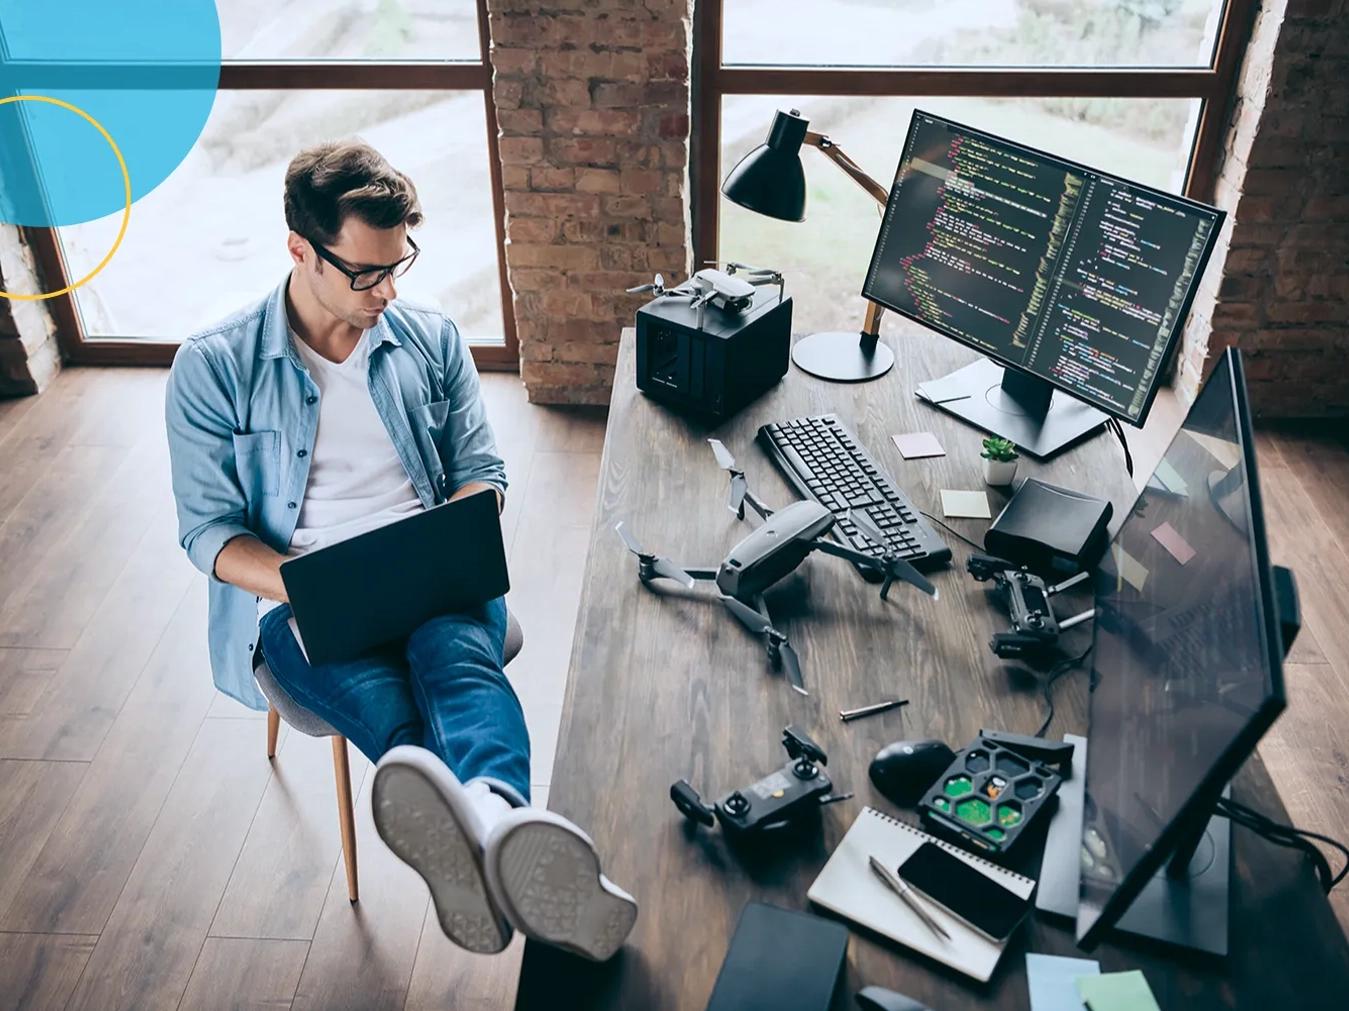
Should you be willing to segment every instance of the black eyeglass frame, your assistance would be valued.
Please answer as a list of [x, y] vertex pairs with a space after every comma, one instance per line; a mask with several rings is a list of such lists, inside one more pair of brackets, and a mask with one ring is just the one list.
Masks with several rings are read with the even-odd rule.
[[[365, 291], [376, 287], [391, 275], [397, 277], [406, 273], [420, 253], [420, 249], [409, 234], [407, 241], [412, 250], [410, 254], [389, 265], [367, 267], [361, 270], [353, 270], [346, 265], [330, 251], [310, 237], [305, 237], [319, 257], [333, 266], [348, 278], [352, 291]], [[356, 283], [357, 277], [376, 271], [377, 277], [372, 283], [358, 287]]]

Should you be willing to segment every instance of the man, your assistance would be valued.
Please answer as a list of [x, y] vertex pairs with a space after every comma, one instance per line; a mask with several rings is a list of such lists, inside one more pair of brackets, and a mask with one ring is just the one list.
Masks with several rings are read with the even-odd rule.
[[255, 709], [267, 708], [252, 673], [264, 657], [276, 680], [298, 702], [327, 721], [377, 764], [373, 790], [375, 825], [388, 846], [426, 880], [444, 932], [472, 952], [502, 951], [515, 930], [601, 961], [617, 951], [636, 919], [636, 902], [604, 878], [592, 843], [580, 829], [555, 814], [529, 808], [529, 742], [520, 704], [502, 670], [506, 614], [504, 600], [426, 621], [403, 642], [348, 662], [310, 665], [299, 642], [279, 569], [285, 558], [333, 543], [451, 499], [482, 493], [503, 497], [506, 485], [468, 349], [453, 323], [437, 312], [396, 301], [395, 279], [413, 265], [419, 249], [407, 231], [423, 220], [414, 186], [370, 147], [356, 142], [322, 145], [299, 153], [286, 171], [284, 201], [292, 270], [269, 297], [183, 343], [175, 358], [165, 401], [181, 545], [209, 579], [209, 642], [214, 681], [228, 695]]

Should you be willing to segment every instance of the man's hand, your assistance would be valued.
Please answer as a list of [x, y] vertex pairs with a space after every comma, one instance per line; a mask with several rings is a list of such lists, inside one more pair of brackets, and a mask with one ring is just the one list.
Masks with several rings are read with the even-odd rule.
[[504, 507], [504, 499], [500, 492], [494, 486], [484, 482], [470, 482], [460, 488], [450, 496], [449, 501], [454, 501], [485, 490], [490, 490], [496, 495], [499, 513]]
[[280, 564], [288, 559], [251, 535], [240, 535], [229, 540], [217, 554], [214, 567], [217, 578], [263, 598], [284, 603], [290, 602], [280, 572]]

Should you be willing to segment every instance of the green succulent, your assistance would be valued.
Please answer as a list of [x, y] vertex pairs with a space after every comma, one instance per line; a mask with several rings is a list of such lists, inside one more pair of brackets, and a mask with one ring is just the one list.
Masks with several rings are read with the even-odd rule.
[[983, 450], [981, 456], [990, 460], [1004, 462], [1016, 460], [1018, 456], [1017, 448], [1014, 443], [1009, 440], [999, 437], [988, 437], [983, 440]]

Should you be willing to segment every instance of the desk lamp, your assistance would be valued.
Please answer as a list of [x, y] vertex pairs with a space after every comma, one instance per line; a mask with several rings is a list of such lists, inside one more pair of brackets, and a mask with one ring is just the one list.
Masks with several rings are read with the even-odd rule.
[[[777, 111], [766, 142], [748, 153], [727, 176], [721, 192], [736, 204], [753, 211], [786, 221], [804, 221], [806, 200], [805, 179], [799, 153], [802, 143], [819, 149], [884, 207], [889, 193], [823, 134], [807, 131], [808, 121], [796, 110]], [[884, 310], [877, 303], [868, 301], [864, 325], [860, 331], [819, 332], [797, 341], [791, 355], [797, 367], [818, 377], [835, 381], [852, 382], [872, 380], [886, 373], [894, 363], [893, 351], [878, 341], [880, 319]]]

